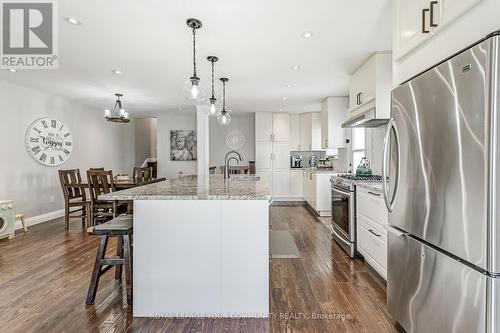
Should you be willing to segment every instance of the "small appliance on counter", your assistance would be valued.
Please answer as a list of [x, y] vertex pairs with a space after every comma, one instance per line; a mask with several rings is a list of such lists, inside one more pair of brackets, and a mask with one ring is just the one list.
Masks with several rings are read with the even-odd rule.
[[330, 159], [327, 157], [328, 158], [323, 158], [318, 160], [317, 167], [319, 169], [326, 170], [333, 169], [333, 165]]
[[317, 168], [318, 164], [318, 158], [314, 155], [312, 155], [309, 159], [309, 167], [313, 168]]
[[363, 157], [360, 162], [356, 170], [356, 175], [361, 176], [370, 176], [372, 175], [372, 171], [370, 167], [370, 163], [366, 157]]
[[301, 155], [295, 154], [296, 155], [291, 155], [290, 160], [291, 158], [290, 167], [293, 168], [302, 168], [303, 166], [303, 158]]

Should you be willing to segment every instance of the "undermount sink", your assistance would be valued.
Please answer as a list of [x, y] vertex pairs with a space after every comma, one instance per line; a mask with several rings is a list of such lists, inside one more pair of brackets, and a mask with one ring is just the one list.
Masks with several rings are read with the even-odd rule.
[[229, 180], [232, 181], [260, 181], [260, 176], [245, 175], [243, 176], [230, 176]]

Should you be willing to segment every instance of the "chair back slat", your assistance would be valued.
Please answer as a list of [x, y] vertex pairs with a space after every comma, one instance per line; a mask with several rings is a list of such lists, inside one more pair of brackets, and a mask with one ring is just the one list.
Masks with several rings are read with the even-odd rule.
[[88, 170], [87, 175], [91, 197], [92, 202], [98, 202], [98, 196], [100, 195], [109, 193], [115, 191], [112, 171]]
[[83, 188], [75, 186], [70, 186], [73, 184], [77, 184], [81, 183], [81, 175], [79, 169], [72, 169], [68, 170], [58, 170], [61, 185], [63, 193], [65, 200], [69, 200], [78, 198], [82, 198], [82, 200], [85, 200], [85, 191]]
[[153, 178], [153, 168], [151, 167], [135, 167], [133, 176], [136, 183], [146, 182], [147, 181], [151, 181]]

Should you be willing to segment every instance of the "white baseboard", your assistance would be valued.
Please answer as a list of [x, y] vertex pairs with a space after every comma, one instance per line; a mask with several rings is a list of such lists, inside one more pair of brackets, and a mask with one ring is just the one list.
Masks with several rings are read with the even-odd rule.
[[286, 201], [290, 202], [295, 201], [304, 201], [304, 198], [302, 197], [273, 197], [273, 200], [276, 201]]
[[[59, 210], [40, 215], [32, 217], [27, 218], [26, 217], [25, 222], [27, 226], [31, 226], [42, 223], [50, 221], [64, 216], [64, 209], [60, 209], [62, 210]], [[22, 229], [22, 226], [21, 221], [17, 220], [15, 223], [15, 230]]]

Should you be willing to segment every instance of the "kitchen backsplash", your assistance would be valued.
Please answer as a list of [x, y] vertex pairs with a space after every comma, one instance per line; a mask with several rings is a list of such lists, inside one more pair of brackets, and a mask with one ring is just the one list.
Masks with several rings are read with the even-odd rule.
[[371, 159], [371, 167], [374, 174], [381, 175], [382, 171], [383, 153], [383, 149], [384, 139], [386, 131], [386, 125], [381, 127], [371, 129], [371, 139], [372, 147], [371, 152], [372, 150]]
[[[349, 151], [345, 148], [338, 150], [338, 155], [334, 158], [330, 158], [334, 170], [345, 172], [345, 171], [349, 170], [348, 152]], [[289, 155], [301, 155], [303, 159], [303, 166], [306, 168], [310, 167], [309, 162], [310, 157], [314, 155], [317, 159], [321, 159], [326, 157], [326, 151], [291, 151]]]
[[334, 158], [331, 157], [330, 159], [332, 162], [333, 169], [336, 171], [347, 172], [350, 170], [349, 163], [349, 158], [348, 149], [346, 148], [339, 148], [338, 151], [338, 155]]
[[298, 155], [302, 156], [303, 160], [303, 167], [307, 168], [310, 167], [309, 160], [311, 156], [316, 156], [317, 159], [320, 159], [325, 157], [325, 151], [291, 151], [290, 153], [291, 157], [293, 155]]

